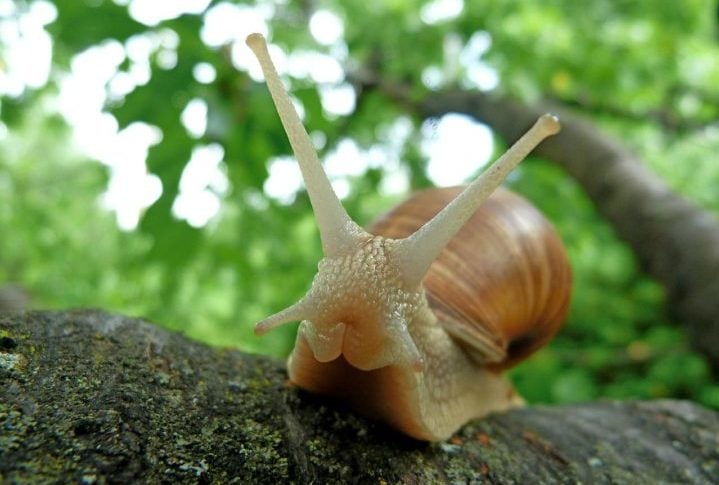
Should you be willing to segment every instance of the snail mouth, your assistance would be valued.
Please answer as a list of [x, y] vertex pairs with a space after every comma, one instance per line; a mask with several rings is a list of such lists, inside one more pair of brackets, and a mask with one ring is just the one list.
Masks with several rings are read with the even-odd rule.
[[425, 366], [422, 358], [408, 333], [402, 337], [385, 332], [372, 332], [360, 331], [353, 325], [349, 325], [342, 322], [330, 325], [317, 325], [310, 321], [304, 320], [300, 326], [300, 336], [305, 339], [317, 361], [322, 363], [326, 363], [343, 356], [350, 365], [362, 371], [369, 371], [392, 365], [409, 366], [416, 372], [421, 372]]
[[316, 325], [306, 320], [301, 323], [299, 331], [300, 335], [305, 338], [311, 349], [315, 358], [319, 362], [329, 362], [338, 358], [342, 353], [344, 340], [347, 326], [341, 322], [328, 326], [323, 325], [321, 329]]
[[342, 354], [350, 365], [365, 372], [389, 366], [402, 366], [412, 368], [416, 373], [424, 370], [424, 362], [408, 332], [400, 333], [384, 328], [376, 332], [359, 331], [355, 326], [348, 326], [345, 336]]

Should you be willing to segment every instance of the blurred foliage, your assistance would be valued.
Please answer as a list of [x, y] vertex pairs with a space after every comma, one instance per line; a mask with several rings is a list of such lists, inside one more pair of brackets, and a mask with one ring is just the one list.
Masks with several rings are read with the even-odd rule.
[[[30, 290], [36, 308], [91, 306], [142, 316], [210, 343], [281, 356], [290, 351], [294, 329], [281, 328], [258, 340], [252, 333], [252, 323], [287, 305], [305, 292], [322, 253], [305, 192], [288, 202], [275, 200], [264, 193], [268, 158], [288, 154], [290, 149], [264, 86], [233, 65], [232, 46], [209, 47], [202, 41], [203, 14], [187, 14], [149, 26], [130, 17], [125, 1], [54, 0], [58, 18], [47, 26], [53, 40], [53, 72], [47, 85], [0, 99], [0, 282], [17, 282]], [[439, 4], [458, 5], [461, 1], [418, 2], [410, 0], [334, 2], [258, 2], [270, 16], [270, 40], [286, 54], [311, 50], [338, 57], [346, 70], [368, 63], [380, 66], [385, 77], [410, 83], [417, 94], [453, 83], [473, 88], [477, 82], [470, 68], [456, 61], [462, 55], [496, 74], [498, 91], [529, 102], [548, 96], [572, 106], [633, 149], [676, 189], [709, 209], [719, 212], [719, 93], [719, 51], [716, 6], [707, 0], [614, 2], [607, 0], [585, 3], [560, 0], [539, 3], [503, 1], [465, 2], [462, 14], [432, 20], [427, 12]], [[685, 397], [719, 408], [719, 386], [710, 376], [708, 363], [690, 349], [680, 322], [669, 322], [663, 307], [663, 289], [640, 273], [632, 253], [618, 240], [577, 185], [549, 162], [529, 159], [511, 178], [508, 184], [534, 201], [556, 224], [568, 248], [575, 274], [574, 297], [569, 322], [551, 345], [512, 372], [521, 393], [533, 402], [569, 402], [604, 397], [628, 398]], [[100, 202], [110, 172], [74, 147], [71, 129], [58, 113], [55, 98], [78, 53], [112, 41], [124, 47], [142, 37], [176, 40], [157, 44], [149, 57], [150, 78], [123, 95], [109, 96], [106, 108], [123, 128], [138, 120], [160, 128], [163, 140], [148, 151], [147, 168], [162, 181], [162, 196], [144, 212], [137, 230], [123, 233]], [[345, 116], [328, 113], [317, 85], [308, 76], [288, 77], [310, 132], [324, 134], [323, 155], [344, 139], [354, 139], [362, 148], [386, 150], [393, 142], [393, 126], [408, 116], [377, 93], [360, 93], [355, 110]], [[195, 228], [171, 215], [182, 173], [195, 147], [218, 143], [224, 149], [223, 168], [230, 183], [218, 215], [202, 228]], [[350, 190], [343, 203], [363, 225], [398, 199], [379, 190], [390, 169], [375, 167], [348, 179]], [[429, 185], [418, 120], [410, 120], [411, 132], [398, 153], [412, 189]], [[333, 46], [320, 45], [309, 32], [310, 6], [329, 10], [344, 22], [344, 39]], [[207, 129], [200, 136], [190, 134], [180, 116], [193, 98], [207, 104]], [[15, 10], [0, 19], [5, 28], [38, 2], [15, 2]], [[195, 70], [199, 62], [213, 67], [216, 76], [209, 82], [198, 82]], [[467, 51], [465, 46], [491, 38], [486, 52]], [[118, 67], [125, 74], [134, 68], [129, 56]], [[222, 9], [230, 3], [211, 1], [208, 8]], [[0, 62], [9, 51], [0, 43]]]

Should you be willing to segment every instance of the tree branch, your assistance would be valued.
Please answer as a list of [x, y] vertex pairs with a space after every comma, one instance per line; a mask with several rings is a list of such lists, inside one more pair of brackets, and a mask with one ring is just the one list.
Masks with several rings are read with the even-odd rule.
[[331, 403], [288, 386], [283, 365], [271, 359], [205, 346], [138, 320], [92, 311], [74, 311], [58, 313], [3, 314], [0, 322], [0, 482], [17, 483], [415, 483], [708, 483], [719, 474], [719, 415], [688, 402], [664, 401], [625, 403], [604, 402], [552, 407], [532, 407], [470, 423], [447, 443], [431, 444], [414, 441]]
[[715, 112], [719, 104], [713, 97], [701, 92], [677, 86], [672, 92], [667, 93], [666, 108], [641, 110], [609, 103], [604, 100], [585, 95], [579, 95], [575, 97], [552, 94], [549, 99], [570, 109], [575, 108], [594, 113], [608, 115], [628, 121], [643, 123], [649, 121], [661, 126], [666, 133], [683, 133], [705, 129], [710, 126], [716, 124], [716, 117], [704, 115], [700, 117], [684, 116], [668, 106], [676, 106], [683, 95], [699, 99], [705, 105], [711, 106]]

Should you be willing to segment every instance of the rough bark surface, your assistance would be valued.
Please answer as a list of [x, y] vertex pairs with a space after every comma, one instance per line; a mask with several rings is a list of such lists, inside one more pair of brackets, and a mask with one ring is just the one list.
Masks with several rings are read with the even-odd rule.
[[432, 444], [413, 441], [336, 405], [288, 386], [283, 364], [270, 359], [206, 346], [135, 319], [93, 311], [0, 314], [0, 483], [75, 483], [491, 483], [710, 483], [719, 477], [719, 414], [683, 401], [604, 402], [552, 407], [532, 407], [470, 423], [448, 442]]
[[559, 112], [563, 127], [560, 133], [542, 143], [536, 151], [548, 159], [556, 162], [581, 184], [601, 214], [612, 224], [619, 236], [629, 243], [645, 271], [667, 288], [667, 306], [675, 319], [687, 325], [695, 348], [705, 354], [719, 372], [719, 251], [719, 220], [714, 214], [702, 209], [673, 191], [624, 146], [600, 132], [596, 126], [556, 106], [528, 107], [505, 98], [495, 98], [479, 92], [457, 91], [430, 95], [420, 103], [411, 103], [396, 89], [389, 94], [427, 118], [450, 112], [465, 113], [491, 125], [502, 137], [510, 141], [518, 139], [542, 113], [549, 111]]

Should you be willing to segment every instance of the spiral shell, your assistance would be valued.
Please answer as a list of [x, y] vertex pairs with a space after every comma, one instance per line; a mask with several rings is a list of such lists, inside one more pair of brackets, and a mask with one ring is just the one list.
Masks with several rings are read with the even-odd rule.
[[[429, 304], [441, 325], [479, 362], [499, 368], [507, 368], [528, 356], [551, 339], [563, 322], [568, 311], [571, 290], [571, 271], [564, 246], [549, 221], [526, 199], [506, 189], [499, 188], [467, 222], [433, 263], [423, 282]], [[417, 193], [373, 222], [368, 229], [373, 234], [393, 238], [407, 237], [429, 220], [461, 192], [464, 187], [452, 187], [425, 190]]]

